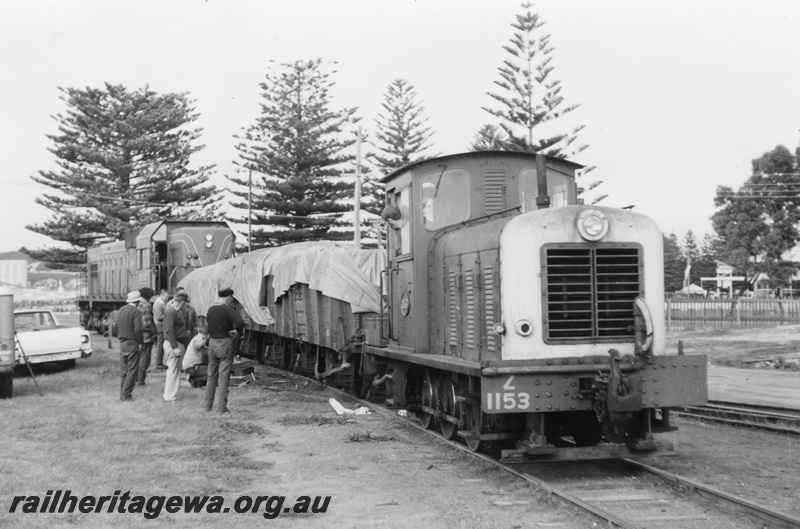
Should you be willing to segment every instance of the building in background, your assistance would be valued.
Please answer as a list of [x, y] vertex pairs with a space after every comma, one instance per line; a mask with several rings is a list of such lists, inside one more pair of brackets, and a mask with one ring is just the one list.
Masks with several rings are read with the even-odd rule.
[[0, 260], [0, 284], [21, 287], [27, 287], [28, 283], [28, 261], [20, 259], [19, 260], [15, 259], [13, 260]]

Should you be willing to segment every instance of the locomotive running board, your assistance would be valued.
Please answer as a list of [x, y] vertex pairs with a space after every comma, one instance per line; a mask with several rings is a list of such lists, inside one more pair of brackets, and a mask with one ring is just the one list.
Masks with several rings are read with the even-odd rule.
[[593, 447], [578, 447], [556, 448], [551, 445], [540, 448], [525, 447], [520, 449], [501, 450], [501, 461], [505, 463], [555, 462], [612, 459], [639, 459], [647, 457], [663, 457], [676, 455], [673, 442], [656, 442], [656, 451], [638, 451], [632, 450], [625, 445], [606, 444]]

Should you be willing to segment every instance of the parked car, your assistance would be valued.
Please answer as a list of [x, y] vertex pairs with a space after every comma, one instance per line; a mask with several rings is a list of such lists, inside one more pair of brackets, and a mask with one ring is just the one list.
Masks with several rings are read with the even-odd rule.
[[14, 325], [16, 337], [16, 361], [18, 365], [24, 365], [23, 352], [31, 364], [57, 362], [67, 366], [73, 366], [76, 359], [89, 357], [92, 353], [89, 332], [80, 327], [67, 327], [59, 325], [57, 318], [51, 311], [39, 309], [29, 309], [14, 311]]

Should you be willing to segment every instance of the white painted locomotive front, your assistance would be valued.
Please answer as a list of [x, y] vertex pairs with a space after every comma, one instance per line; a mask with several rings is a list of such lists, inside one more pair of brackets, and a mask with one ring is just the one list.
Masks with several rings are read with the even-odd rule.
[[502, 338], [502, 360], [521, 360], [605, 355], [612, 347], [624, 355], [634, 354], [634, 344], [630, 341], [619, 342], [545, 343], [543, 330], [545, 297], [543, 292], [541, 250], [544, 245], [564, 243], [590, 244], [580, 236], [577, 226], [577, 216], [587, 210], [600, 211], [608, 221], [608, 231], [596, 245], [627, 243], [641, 245], [643, 296], [653, 321], [653, 354], [665, 354], [665, 337], [663, 279], [663, 237], [655, 222], [647, 217], [630, 211], [592, 206], [567, 206], [540, 210], [519, 215], [508, 222], [500, 238], [501, 296], [502, 323], [505, 329]]

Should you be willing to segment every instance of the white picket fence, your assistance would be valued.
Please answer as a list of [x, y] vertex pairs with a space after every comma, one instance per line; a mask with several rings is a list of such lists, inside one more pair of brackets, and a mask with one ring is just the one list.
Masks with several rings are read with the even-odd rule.
[[800, 300], [790, 299], [742, 299], [732, 300], [728, 299], [712, 300], [673, 299], [667, 298], [665, 305], [665, 316], [668, 330], [685, 329], [705, 329], [739, 327], [764, 327], [787, 324], [800, 324]]

